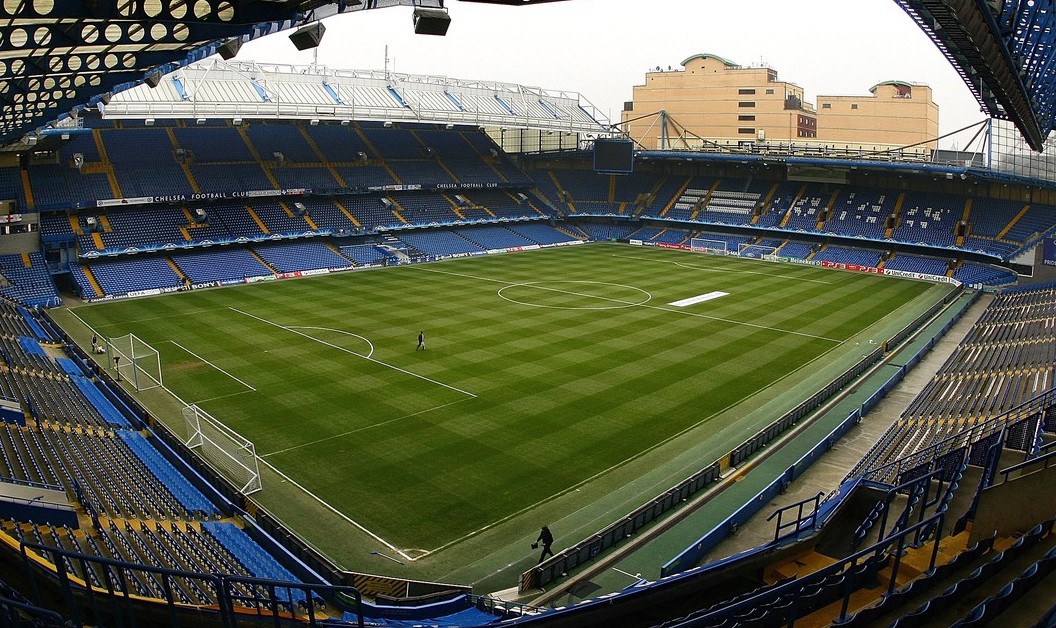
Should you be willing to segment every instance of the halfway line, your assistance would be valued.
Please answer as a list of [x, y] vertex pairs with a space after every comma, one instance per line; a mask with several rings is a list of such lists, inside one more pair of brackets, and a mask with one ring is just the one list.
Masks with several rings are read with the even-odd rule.
[[465, 395], [472, 398], [477, 398], [476, 394], [458, 388], [409, 371], [404, 369], [355, 352], [319, 339], [290, 327], [285, 326], [243, 311], [233, 307], [228, 308], [243, 315], [303, 337], [313, 341], [382, 366]]
[[828, 337], [754, 323], [724, 318], [685, 310], [628, 301], [601, 296], [585, 294], [532, 284], [528, 284], [447, 271], [425, 268], [419, 265], [418, 270], [462, 277], [477, 280], [516, 286], [524, 286], [529, 285], [534, 288], [543, 291], [574, 295], [633, 306], [686, 315], [738, 325], [804, 337], [835, 343], [841, 343], [842, 341]]

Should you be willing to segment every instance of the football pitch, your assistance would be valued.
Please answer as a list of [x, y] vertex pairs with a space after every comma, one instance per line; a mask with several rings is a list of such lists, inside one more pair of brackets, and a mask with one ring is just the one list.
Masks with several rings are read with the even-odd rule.
[[[618, 471], [664, 464], [693, 449], [705, 452], [671, 473], [672, 484], [716, 459], [805, 397], [947, 293], [949, 286], [802, 266], [617, 245], [597, 244], [331, 275], [80, 306], [69, 310], [104, 337], [134, 333], [160, 352], [165, 386], [183, 402], [196, 404], [251, 441], [267, 469], [258, 499], [316, 546], [332, 552], [340, 543], [324, 522], [335, 515], [408, 559], [425, 557], [478, 536], [500, 524], [523, 518], [519, 531], [538, 530], [540, 512], [552, 522], [601, 498], [608, 478], [613, 490], [629, 483]], [[595, 515], [602, 525], [640, 504], [630, 499]], [[160, 415], [167, 408], [145, 392], [144, 403]], [[425, 332], [426, 349], [417, 351], [418, 332]]]

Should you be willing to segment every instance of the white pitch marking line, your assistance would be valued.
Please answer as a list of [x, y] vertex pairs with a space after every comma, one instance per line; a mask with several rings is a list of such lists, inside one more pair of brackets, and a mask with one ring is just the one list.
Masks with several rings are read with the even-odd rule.
[[279, 450], [259, 455], [260, 459], [318, 444], [330, 440], [339, 438], [359, 432], [384, 426], [449, 406], [466, 401], [466, 399], [462, 399], [450, 402], [378, 423], [353, 429], [348, 431]]
[[169, 340], [169, 342], [192, 356], [202, 362], [217, 370], [254, 392], [258, 391], [257, 389], [206, 359], [190, 350], [173, 340]]
[[831, 285], [839, 282], [813, 279], [792, 275], [782, 275], [756, 271], [750, 271], [733, 268], [728, 266], [714, 267], [706, 267], [675, 260], [664, 260], [650, 257], [620, 254], [610, 254], [614, 257], [639, 260], [640, 261], [648, 261], [665, 264], [671, 264], [689, 269], [707, 272], [719, 272], [727, 274], [744, 274], [763, 275], [769, 277], [793, 279], [798, 281]]
[[366, 356], [362, 356], [362, 354], [355, 354], [369, 359], [373, 353], [375, 348], [371, 341], [365, 337], [351, 332], [332, 328], [308, 326], [290, 326], [289, 329], [307, 329], [333, 332], [348, 335], [362, 340], [367, 343], [370, 349]]
[[351, 518], [328, 503], [282, 472], [265, 460], [261, 459], [260, 462], [269, 467], [271, 470], [290, 484], [294, 486], [345, 521], [357, 528], [389, 549], [409, 561], [414, 561], [415, 559]]
[[668, 304], [669, 306], [678, 307], [686, 307], [729, 295], [729, 293], [721, 291], [715, 291], [669, 303]]
[[248, 394], [253, 391], [246, 390], [232, 393], [231, 393], [210, 398], [190, 402], [190, 405], [200, 405], [209, 402], [245, 394]]
[[615, 567], [610, 568], [619, 573], [629, 577], [633, 579], [641, 579], [641, 573], [633, 574]]
[[356, 353], [350, 350], [316, 338], [290, 327], [282, 325], [232, 307], [228, 308], [243, 315], [303, 337], [332, 348], [361, 358], [382, 366], [421, 380], [437, 385], [473, 398], [477, 398], [476, 394], [458, 388], [390, 364], [385, 363], [373, 358]]
[[[671, 309], [665, 306], [658, 306], [645, 303], [637, 303], [593, 295], [588, 295], [533, 285], [532, 287], [543, 290], [561, 293], [565, 293], [635, 306], [666, 312], [676, 313], [748, 327], [815, 339], [839, 344], [843, 341], [818, 335], [773, 327], [759, 324], [713, 316], [680, 309]], [[458, 276], [476, 280], [511, 285], [530, 285], [498, 279], [426, 268], [420, 265], [416, 268], [422, 271]]]

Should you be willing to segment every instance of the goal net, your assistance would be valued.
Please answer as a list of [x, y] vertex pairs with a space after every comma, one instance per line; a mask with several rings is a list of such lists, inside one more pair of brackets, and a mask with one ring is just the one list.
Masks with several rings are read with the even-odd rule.
[[702, 238], [691, 238], [690, 243], [690, 249], [694, 252], [722, 255], [727, 255], [728, 251], [727, 242], [723, 240], [717, 240]]
[[262, 489], [258, 461], [253, 443], [211, 416], [194, 404], [182, 408], [186, 427], [185, 443], [189, 448], [197, 450], [201, 456], [219, 472], [240, 487], [241, 492], [248, 495]]
[[744, 243], [738, 244], [738, 256], [741, 257], [763, 259], [776, 259], [778, 247]]
[[116, 378], [131, 383], [137, 391], [142, 391], [163, 386], [161, 362], [158, 351], [132, 333], [124, 336], [108, 339], [107, 344], [109, 363], [108, 368], [116, 373]]

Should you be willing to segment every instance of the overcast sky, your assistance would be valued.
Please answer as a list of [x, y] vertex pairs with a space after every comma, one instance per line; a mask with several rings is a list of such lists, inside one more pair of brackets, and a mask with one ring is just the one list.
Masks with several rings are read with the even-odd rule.
[[[632, 86], [643, 83], [647, 69], [677, 67], [689, 56], [705, 52], [722, 56], [743, 66], [765, 64], [778, 71], [779, 79], [801, 85], [812, 103], [816, 95], [867, 94], [870, 86], [889, 79], [930, 84], [940, 111], [940, 133], [946, 133], [985, 119], [963, 82], [933, 44], [893, 0], [573, 0], [533, 6], [506, 7], [447, 0], [452, 22], [446, 38], [413, 34], [411, 7], [385, 8], [335, 16], [324, 21], [327, 31], [318, 50], [318, 63], [339, 69], [383, 69], [387, 44], [391, 70], [404, 73], [441, 75], [455, 78], [491, 80], [579, 92], [615, 123], [625, 101], [632, 99]], [[312, 51], [299, 52], [282, 32], [245, 45], [237, 59], [277, 63], [306, 64], [313, 62]], [[969, 136], [953, 139], [962, 149]]]

